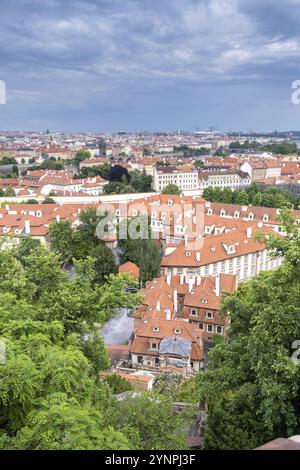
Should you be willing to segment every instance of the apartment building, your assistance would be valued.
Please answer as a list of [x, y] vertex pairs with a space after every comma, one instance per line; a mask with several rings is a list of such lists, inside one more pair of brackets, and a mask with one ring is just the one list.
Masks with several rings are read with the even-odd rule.
[[[207, 222], [215, 216], [219, 218], [219, 223], [221, 219], [225, 222], [229, 220], [243, 221], [249, 223], [254, 222], [260, 225], [258, 228], [262, 228], [262, 224], [278, 233], [283, 233], [278, 218], [280, 214], [280, 209], [273, 208], [259, 207], [248, 205], [242, 205], [211, 202], [207, 201], [205, 204], [205, 213], [204, 217]], [[300, 210], [293, 210], [290, 215], [297, 220], [300, 220]]]
[[250, 161], [243, 163], [240, 167], [241, 171], [249, 174], [252, 182], [257, 182], [262, 181], [266, 179], [279, 178], [281, 174], [281, 165], [279, 162], [272, 160], [265, 160], [263, 161]]
[[199, 189], [203, 190], [209, 187], [224, 189], [224, 188], [237, 189], [245, 187], [251, 185], [251, 179], [249, 174], [245, 172], [239, 171], [233, 171], [228, 170], [224, 171], [214, 171], [210, 172], [202, 171], [199, 172]]
[[174, 184], [178, 186], [180, 190], [192, 190], [199, 189], [198, 176], [198, 170], [194, 166], [190, 165], [184, 165], [180, 166], [167, 166], [155, 167], [153, 171], [153, 189], [156, 191], [161, 191], [166, 188], [170, 184]]
[[283, 260], [279, 257], [272, 257], [270, 252], [266, 248], [265, 244], [255, 240], [255, 233], [251, 226], [246, 229], [233, 231], [219, 235], [204, 237], [202, 248], [197, 251], [188, 249], [184, 243], [177, 246], [167, 246], [165, 250], [165, 255], [162, 259], [161, 266], [161, 275], [170, 275], [182, 274], [191, 279], [198, 274], [203, 277], [211, 275], [223, 274], [235, 274], [239, 283], [256, 276], [262, 271], [274, 269], [280, 266]]

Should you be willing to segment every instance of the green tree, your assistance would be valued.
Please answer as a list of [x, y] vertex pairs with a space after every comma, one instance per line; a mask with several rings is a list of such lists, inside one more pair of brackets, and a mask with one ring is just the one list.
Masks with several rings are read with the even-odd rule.
[[50, 197], [48, 197], [41, 203], [44, 204], [54, 204], [56, 203], [54, 199]]
[[199, 374], [200, 397], [207, 399], [209, 409], [208, 428], [205, 437], [206, 447], [219, 449], [234, 448], [252, 448], [274, 438], [289, 436], [296, 433], [300, 422], [299, 394], [300, 376], [300, 366], [292, 360], [293, 344], [300, 336], [300, 292], [299, 288], [300, 268], [300, 245], [299, 224], [289, 217], [288, 212], [282, 212], [279, 222], [285, 229], [287, 236], [281, 239], [273, 235], [264, 238], [269, 248], [286, 259], [278, 270], [260, 274], [258, 278], [240, 285], [237, 292], [225, 298], [222, 307], [223, 316], [230, 312], [230, 327], [228, 341], [219, 341], [209, 352], [209, 367], [207, 371]]
[[[123, 253], [121, 257], [121, 263], [128, 261], [130, 261], [138, 265], [140, 269], [140, 280], [144, 283], [160, 275], [160, 263], [161, 259], [160, 254], [160, 250], [152, 236], [151, 225], [151, 221], [146, 217], [138, 217], [130, 220], [126, 219], [121, 222], [118, 227], [119, 239], [119, 246]], [[131, 223], [136, 229], [137, 239], [131, 239]], [[138, 233], [141, 229], [143, 232]]]
[[185, 449], [187, 445], [185, 429], [190, 422], [190, 418], [183, 414], [174, 415], [172, 401], [167, 398], [162, 396], [154, 397], [147, 393], [141, 393], [139, 396], [131, 397], [130, 396], [120, 403], [120, 410], [121, 414], [119, 424], [120, 428], [126, 435], [126, 429], [133, 429], [138, 433], [139, 439], [139, 447], [146, 450], [164, 450]]
[[117, 269], [114, 256], [111, 251], [106, 245], [102, 244], [92, 248], [91, 255], [94, 259], [94, 267], [96, 272], [96, 276], [95, 281], [100, 284], [104, 283], [108, 276], [117, 272]]
[[85, 242], [88, 247], [92, 247], [100, 242], [96, 232], [98, 224], [104, 216], [97, 215], [97, 210], [91, 207], [82, 212], [79, 217], [80, 224], [77, 229], [77, 230], [81, 237]]
[[26, 426], [22, 427], [15, 439], [1, 438], [5, 448], [23, 450], [119, 450], [130, 449], [130, 445], [128, 439], [122, 434], [109, 427], [105, 428], [105, 423], [100, 413], [91, 406], [82, 406], [77, 400], [62, 393], [51, 394], [47, 400], [41, 400], [39, 409], [33, 411], [29, 414]]
[[105, 377], [104, 381], [108, 384], [113, 394], [120, 394], [120, 393], [133, 390], [133, 388], [130, 382], [125, 378], [117, 374], [112, 374]]
[[16, 196], [16, 194], [14, 190], [15, 189], [9, 188], [8, 187], [5, 191], [5, 192], [4, 196], [7, 197], [12, 197]]
[[76, 245], [74, 242], [74, 231], [70, 220], [64, 220], [58, 222], [56, 221], [52, 222], [49, 227], [49, 239], [51, 250], [59, 254], [60, 254], [62, 262], [65, 264], [69, 263], [75, 255], [75, 249]]
[[234, 194], [234, 201], [232, 201], [236, 204], [244, 205], [248, 205], [249, 203], [249, 197], [247, 192], [245, 191], [235, 191]]
[[130, 179], [131, 185], [137, 193], [138, 192], [142, 193], [146, 192], [150, 192], [152, 189], [152, 181], [153, 179], [151, 175], [148, 175], [144, 172], [140, 172], [136, 170], [130, 173]]
[[180, 195], [181, 193], [181, 191], [176, 184], [170, 184], [166, 186], [162, 192], [162, 194], [171, 195]]
[[39, 204], [39, 201], [35, 199], [28, 199], [26, 202], [26, 204]]
[[20, 238], [20, 240], [19, 244], [17, 248], [17, 258], [23, 263], [24, 259], [33, 251], [41, 246], [41, 242], [38, 239], [30, 237], [22, 237], [24, 238]]
[[85, 160], [91, 158], [91, 152], [85, 149], [82, 149], [77, 152], [75, 157], [74, 160], [75, 164], [79, 166], [80, 163]]
[[38, 297], [46, 292], [56, 292], [62, 282], [67, 281], [67, 275], [60, 268], [60, 259], [58, 255], [53, 255], [47, 247], [42, 246], [29, 254], [24, 260], [28, 280], [36, 286], [36, 296]]

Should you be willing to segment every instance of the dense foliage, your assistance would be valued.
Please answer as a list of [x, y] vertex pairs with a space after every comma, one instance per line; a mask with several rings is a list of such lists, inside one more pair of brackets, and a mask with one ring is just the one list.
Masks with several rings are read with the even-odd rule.
[[300, 340], [300, 246], [299, 223], [294, 222], [285, 211], [281, 216], [280, 222], [286, 229], [287, 237], [282, 239], [270, 235], [267, 242], [270, 249], [285, 257], [285, 262], [279, 269], [272, 272], [262, 273], [259, 277], [239, 286], [239, 290], [224, 300], [222, 310], [224, 315], [230, 312], [231, 323], [228, 340], [219, 340], [211, 350], [208, 370], [198, 376], [201, 397], [207, 399], [209, 412], [208, 419], [208, 428], [205, 435], [205, 447], [211, 449], [238, 449], [253, 448], [276, 437], [284, 437], [300, 433], [300, 364], [292, 359], [293, 352], [297, 360], [299, 351], [295, 351], [296, 347], [294, 342]]
[[299, 154], [299, 150], [296, 143], [284, 142], [276, 143], [260, 144], [259, 142], [246, 140], [242, 145], [239, 141], [230, 143], [229, 147], [233, 150], [256, 150], [274, 153], [275, 154], [288, 155], [295, 154]]
[[94, 286], [91, 281], [96, 274], [89, 260], [80, 261], [76, 267], [76, 276], [72, 281], [61, 269], [58, 258], [47, 249], [25, 239], [19, 247], [0, 251], [0, 326], [1, 344], [6, 346], [5, 363], [0, 366], [0, 449], [129, 449], [133, 447], [126, 435], [116, 429], [120, 425], [109, 417], [109, 406], [112, 416], [119, 412], [110, 391], [105, 386], [98, 383], [97, 371], [109, 367], [109, 360], [96, 324], [104, 323], [122, 307], [134, 308], [138, 301], [137, 294], [126, 294], [125, 287], [133, 281], [126, 275], [111, 276], [104, 286]]
[[209, 187], [203, 191], [203, 197], [207, 200], [213, 202], [221, 202], [225, 203], [247, 205], [251, 204], [255, 206], [275, 208], [291, 208], [293, 204], [297, 208], [299, 201], [297, 199], [293, 199], [289, 194], [278, 188], [274, 187], [267, 187], [264, 191], [260, 191], [257, 185], [255, 183], [245, 190], [233, 190], [229, 188], [222, 189]]
[[[118, 228], [119, 239], [118, 244], [122, 252], [121, 259], [121, 263], [128, 261], [135, 263], [140, 269], [140, 279], [143, 284], [149, 280], [159, 276], [160, 272], [160, 262], [161, 258], [159, 248], [153, 237], [151, 229], [151, 222], [148, 217], [136, 217], [131, 220], [126, 219], [121, 222]], [[136, 233], [136, 238], [131, 237], [133, 233]], [[142, 225], [145, 229], [140, 229]]]
[[99, 283], [103, 283], [109, 274], [116, 273], [117, 269], [114, 257], [110, 249], [97, 236], [97, 227], [104, 215], [97, 215], [96, 208], [88, 208], [79, 215], [79, 223], [75, 228], [70, 220], [64, 220], [52, 223], [49, 228], [49, 237], [51, 249], [60, 255], [60, 259], [65, 266], [73, 260], [85, 259], [89, 257], [96, 272], [95, 282]]
[[180, 195], [181, 193], [181, 191], [179, 187], [175, 184], [172, 184], [172, 183], [168, 185], [163, 189], [162, 194], [169, 195]]

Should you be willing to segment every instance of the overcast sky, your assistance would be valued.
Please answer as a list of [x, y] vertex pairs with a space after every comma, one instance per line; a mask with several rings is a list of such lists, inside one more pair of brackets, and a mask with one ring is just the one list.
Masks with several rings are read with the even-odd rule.
[[0, 105], [0, 128], [29, 130], [96, 131], [174, 130], [178, 128], [191, 130], [213, 126], [223, 130], [247, 130], [300, 129], [300, 107], [291, 103], [291, 82], [300, 78], [300, 0], [42, 0], [0, 0], [0, 79], [7, 83], [7, 105]]

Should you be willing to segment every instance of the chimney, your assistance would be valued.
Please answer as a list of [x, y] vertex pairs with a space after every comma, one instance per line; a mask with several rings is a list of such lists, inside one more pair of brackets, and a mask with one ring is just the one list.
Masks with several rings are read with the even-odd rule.
[[25, 233], [26, 235], [30, 235], [30, 230], [31, 232], [30, 226], [30, 222], [27, 218], [27, 220], [25, 220]]
[[60, 221], [60, 215], [57, 214], [56, 217], [56, 222], [59, 223]]
[[247, 230], [247, 237], [249, 240], [252, 236], [252, 227], [248, 227]]
[[166, 311], [166, 320], [171, 320], [171, 312], [168, 308]]
[[167, 276], [167, 283], [170, 287], [171, 283], [171, 276], [170, 272]]
[[198, 274], [196, 277], [196, 283], [198, 287], [201, 283], [201, 276]]
[[191, 293], [193, 288], [194, 282], [194, 278], [191, 278], [191, 280], [190, 278], [188, 282], [189, 286], [189, 293]]
[[199, 262], [200, 262], [201, 257], [201, 253], [200, 252], [196, 252], [196, 261]]
[[220, 274], [218, 274], [215, 278], [215, 290], [216, 296], [218, 296], [219, 298], [220, 294]]
[[174, 309], [177, 315], [178, 305], [177, 295], [177, 291], [178, 290], [174, 289], [174, 296], [173, 300], [174, 304]]
[[180, 284], [183, 285], [184, 283], [184, 276], [182, 273], [180, 276]]

